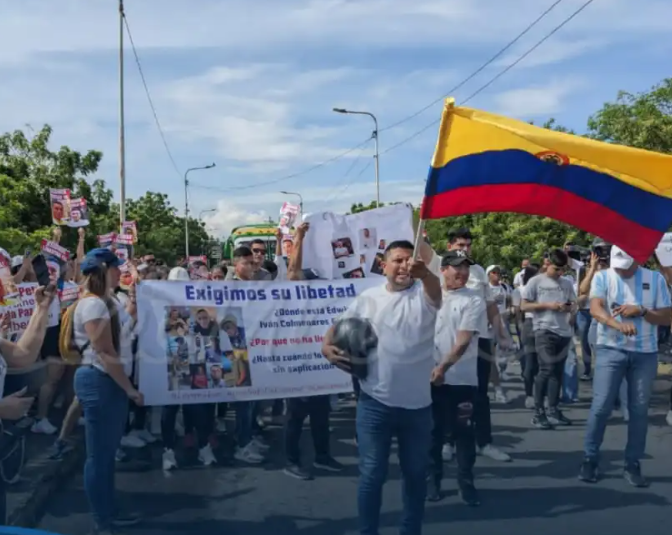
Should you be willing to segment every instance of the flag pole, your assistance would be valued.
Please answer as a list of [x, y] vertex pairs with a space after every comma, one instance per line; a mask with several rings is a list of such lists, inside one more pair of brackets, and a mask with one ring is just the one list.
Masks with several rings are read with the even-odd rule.
[[[447, 146], [446, 140], [448, 139], [452, 122], [452, 112], [455, 105], [455, 99], [451, 97], [445, 99], [443, 112], [440, 124], [437, 143], [434, 155], [432, 159], [432, 167], [436, 167], [437, 162], [446, 160], [444, 153]], [[425, 221], [423, 218], [424, 207], [428, 197], [424, 197], [420, 210], [420, 217], [415, 238], [414, 249], [414, 254], [413, 258], [417, 259], [422, 242], [425, 225]], [[426, 178], [426, 190], [428, 180]]]

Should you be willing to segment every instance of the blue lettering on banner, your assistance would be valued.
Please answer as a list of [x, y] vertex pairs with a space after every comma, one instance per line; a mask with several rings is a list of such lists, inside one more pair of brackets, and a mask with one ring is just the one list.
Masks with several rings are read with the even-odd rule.
[[272, 289], [269, 293], [265, 288], [232, 288], [228, 286], [214, 288], [210, 285], [203, 286], [185, 285], [185, 298], [190, 301], [202, 301], [213, 302], [217, 305], [222, 305], [226, 302], [264, 301], [268, 300], [283, 301], [303, 301], [319, 299], [327, 300], [337, 298], [356, 298], [357, 294], [354, 283], [340, 285], [330, 284], [316, 287], [309, 285], [299, 284], [289, 288]]

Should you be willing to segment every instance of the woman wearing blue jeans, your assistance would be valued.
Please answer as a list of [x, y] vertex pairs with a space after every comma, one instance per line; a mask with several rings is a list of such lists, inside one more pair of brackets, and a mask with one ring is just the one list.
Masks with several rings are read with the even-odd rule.
[[89, 251], [80, 266], [84, 279], [83, 285], [84, 293], [75, 305], [73, 320], [73, 340], [75, 348], [82, 355], [81, 364], [75, 375], [74, 388], [84, 413], [86, 449], [87, 453], [84, 469], [84, 487], [92, 512], [95, 523], [95, 533], [102, 534], [113, 533], [116, 528], [136, 523], [140, 519], [132, 516], [122, 517], [115, 506], [115, 454], [124, 432], [130, 399], [139, 405], [143, 405], [143, 396], [134, 387], [129, 379], [132, 368], [132, 354], [129, 359], [123, 348], [129, 347], [135, 306], [135, 297], [130, 299], [126, 309], [113, 293], [119, 282], [119, 269], [120, 261], [113, 252], [107, 249], [100, 248]]

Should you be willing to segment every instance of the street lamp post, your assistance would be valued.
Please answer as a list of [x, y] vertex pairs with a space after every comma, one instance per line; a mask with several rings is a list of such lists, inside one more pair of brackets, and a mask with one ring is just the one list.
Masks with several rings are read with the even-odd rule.
[[[202, 255], [207, 257], [209, 256], [206, 249], [210, 244], [210, 238], [207, 227], [206, 229], [207, 239], [204, 246], [202, 248]], [[215, 212], [217, 210], [214, 208], [210, 209], [206, 209], [199, 212], [198, 220], [201, 224], [202, 222], [202, 218], [205, 213]], [[208, 262], [208, 268], [209, 266], [209, 260]]]
[[297, 196], [299, 199], [301, 216], [303, 216], [304, 211], [303, 210], [303, 200], [301, 194], [294, 192], [285, 191], [281, 191], [279, 192], [286, 195], [290, 195]]
[[188, 174], [193, 171], [210, 169], [216, 166], [215, 162], [211, 164], [206, 166], [190, 168], [185, 171], [184, 177], [185, 199], [185, 259], [189, 257], [189, 240], [188, 217], [189, 213], [188, 202]]
[[365, 115], [371, 117], [374, 122], [374, 131], [371, 133], [375, 143], [375, 153], [374, 157], [375, 163], [375, 173], [376, 195], [376, 207], [380, 207], [380, 194], [379, 171], [379, 131], [377, 119], [373, 113], [362, 111], [354, 111], [341, 108], [333, 108], [334, 112], [342, 114]]

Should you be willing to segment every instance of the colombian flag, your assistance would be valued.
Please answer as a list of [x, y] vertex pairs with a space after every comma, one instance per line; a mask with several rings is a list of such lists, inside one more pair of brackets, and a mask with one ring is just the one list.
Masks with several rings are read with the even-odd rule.
[[487, 112], [455, 106], [453, 99], [448, 99], [444, 107], [437, 145], [429, 173], [421, 213], [422, 220], [486, 212], [510, 212], [544, 216], [565, 222], [616, 244], [641, 263], [646, 261], [672, 224], [672, 156], [596, 141], [573, 135], [556, 132]]

